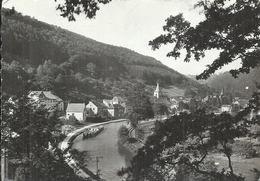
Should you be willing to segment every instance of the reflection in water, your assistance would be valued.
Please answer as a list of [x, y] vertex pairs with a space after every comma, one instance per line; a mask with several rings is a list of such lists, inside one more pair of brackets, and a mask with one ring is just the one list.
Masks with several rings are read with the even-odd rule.
[[122, 180], [116, 174], [118, 170], [119, 170], [123, 167], [129, 166], [133, 155], [126, 149], [121, 145], [118, 142], [117, 136], [117, 132], [120, 126], [123, 125], [129, 126], [124, 122], [119, 122], [117, 123], [111, 123], [107, 125], [104, 125], [104, 130], [96, 137], [88, 139], [83, 140], [82, 135], [78, 136], [74, 141], [73, 149], [74, 148], [80, 151], [87, 150], [89, 153], [91, 158], [87, 165], [88, 165], [88, 169], [95, 173], [96, 173], [96, 157], [102, 156], [103, 158], [99, 161], [98, 165], [101, 170], [101, 177], [107, 181], [117, 181]]

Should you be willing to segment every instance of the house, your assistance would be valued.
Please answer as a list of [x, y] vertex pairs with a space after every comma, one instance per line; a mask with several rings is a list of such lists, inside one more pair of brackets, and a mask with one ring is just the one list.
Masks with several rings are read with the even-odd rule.
[[120, 96], [116, 96], [111, 100], [105, 99], [103, 100], [103, 104], [108, 108], [112, 106], [113, 108], [113, 105], [117, 105], [117, 104], [124, 108], [124, 113], [125, 113], [127, 109], [126, 110], [127, 106], [126, 103], [127, 101], [121, 97]]
[[176, 97], [171, 97], [170, 100], [172, 103], [176, 103], [176, 104], [180, 102], [181, 101], [183, 101], [185, 103], [189, 103], [189, 100], [181, 96], [174, 96]]
[[63, 111], [64, 109], [64, 101], [62, 99], [55, 95], [50, 91], [32, 91], [29, 93], [29, 97], [35, 101], [42, 105], [45, 105], [46, 108], [50, 110], [55, 109], [59, 111]]
[[104, 105], [108, 107], [112, 106], [113, 105], [113, 101], [112, 100], [104, 99], [103, 102]]
[[248, 101], [247, 99], [241, 99], [237, 98], [236, 100], [235, 98], [232, 104], [239, 106], [239, 108], [243, 109], [247, 107]]
[[124, 112], [125, 108], [119, 104], [114, 104], [110, 106], [107, 108], [107, 109], [111, 116], [115, 117], [116, 118], [121, 118], [124, 114]]
[[66, 117], [68, 120], [70, 116], [75, 116], [76, 119], [81, 122], [84, 122], [86, 118], [86, 108], [85, 103], [68, 103], [68, 105], [66, 111]]
[[222, 105], [221, 108], [221, 112], [226, 112], [231, 113], [232, 106], [230, 105]]
[[126, 107], [126, 101], [127, 103], [126, 99], [123, 99], [123, 98], [119, 96], [115, 96], [114, 98], [113, 96], [112, 103], [113, 104], [118, 104], [124, 107], [125, 109]]
[[107, 108], [105, 104], [97, 102], [98, 101], [88, 101], [90, 102], [86, 105], [86, 109], [89, 110], [90, 110], [96, 115], [102, 111], [106, 110]]
[[175, 110], [173, 109], [177, 110], [178, 108], [178, 103], [172, 103], [170, 107], [171, 110]]

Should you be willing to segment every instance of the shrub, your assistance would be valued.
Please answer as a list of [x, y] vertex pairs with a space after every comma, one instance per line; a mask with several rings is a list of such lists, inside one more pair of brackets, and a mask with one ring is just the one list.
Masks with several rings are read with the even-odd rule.
[[129, 132], [128, 128], [126, 126], [122, 125], [121, 125], [118, 131], [118, 136], [119, 142], [123, 144], [128, 140], [129, 136], [128, 137]]
[[128, 139], [129, 143], [136, 143], [137, 141], [137, 139], [135, 138], [130, 138]]
[[232, 145], [232, 148], [233, 152], [236, 156], [240, 156], [246, 158], [251, 158], [255, 156], [256, 154], [256, 152], [254, 148], [253, 147], [253, 143], [246, 141], [237, 141], [239, 140], [235, 141]]

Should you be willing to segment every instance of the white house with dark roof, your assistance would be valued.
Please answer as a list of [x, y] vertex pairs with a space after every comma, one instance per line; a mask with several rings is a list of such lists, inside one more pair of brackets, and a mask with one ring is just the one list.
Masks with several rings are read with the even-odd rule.
[[99, 112], [107, 109], [106, 105], [104, 103], [100, 103], [96, 101], [88, 101], [90, 102], [86, 105], [86, 109], [89, 110], [91, 110], [95, 115], [99, 113]]
[[32, 91], [29, 93], [29, 97], [38, 103], [41, 104], [45, 105], [46, 108], [50, 110], [53, 109], [55, 109], [59, 111], [63, 111], [64, 109], [64, 101], [62, 99], [55, 95], [50, 91]]
[[122, 105], [118, 104], [114, 104], [110, 106], [107, 108], [107, 109], [111, 116], [115, 117], [116, 118], [122, 118], [123, 114], [124, 116], [124, 111], [125, 109]]
[[66, 111], [66, 117], [68, 120], [70, 116], [75, 116], [75, 118], [81, 122], [84, 122], [86, 118], [86, 108], [85, 103], [68, 103], [68, 105]]

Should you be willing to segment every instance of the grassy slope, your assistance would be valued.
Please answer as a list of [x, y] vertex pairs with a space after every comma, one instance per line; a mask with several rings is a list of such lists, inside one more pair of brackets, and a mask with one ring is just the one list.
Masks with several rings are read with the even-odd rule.
[[[258, 181], [256, 180], [260, 179], [260, 157], [248, 159], [246, 159], [235, 157], [231, 157], [232, 159], [232, 163], [233, 169], [236, 174], [242, 174], [243, 177], [245, 177], [245, 181]], [[221, 169], [223, 168], [228, 169], [228, 159], [222, 155], [218, 154], [214, 154], [210, 156], [219, 163], [219, 168]]]

